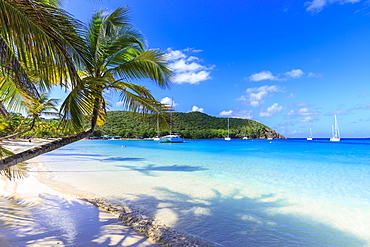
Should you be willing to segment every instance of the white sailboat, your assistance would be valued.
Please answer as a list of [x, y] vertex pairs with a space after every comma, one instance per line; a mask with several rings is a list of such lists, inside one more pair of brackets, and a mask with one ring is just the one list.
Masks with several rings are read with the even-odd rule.
[[271, 131], [268, 131], [267, 138], [267, 140], [273, 140], [273, 136]]
[[312, 130], [310, 127], [310, 134], [307, 138], [307, 140], [313, 140]]
[[227, 137], [223, 138], [227, 141], [230, 141], [231, 140], [229, 130], [229, 117], [228, 120], [228, 133]]
[[334, 115], [334, 125], [332, 127], [332, 138], [331, 136], [330, 141], [334, 141], [336, 142], [340, 141], [340, 136], [339, 129], [337, 121], [336, 115]]
[[247, 135], [247, 126], [246, 129], [244, 137], [241, 139], [245, 140], [248, 140], [249, 139]]
[[[166, 135], [160, 138], [160, 143], [182, 143], [186, 141], [179, 135], [175, 133], [172, 133], [172, 126], [173, 128], [172, 119], [172, 112], [171, 115], [170, 130], [170, 134], [168, 135]], [[172, 99], [171, 108], [173, 108], [173, 101]]]
[[155, 141], [160, 141], [160, 136], [159, 121], [159, 115], [158, 117], [159, 113], [158, 112], [157, 119], [157, 136], [152, 139]]

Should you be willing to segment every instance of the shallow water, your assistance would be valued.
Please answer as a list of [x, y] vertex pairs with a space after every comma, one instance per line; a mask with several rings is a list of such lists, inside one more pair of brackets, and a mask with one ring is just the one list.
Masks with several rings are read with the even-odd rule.
[[370, 150], [370, 139], [350, 139], [335, 143], [324, 140], [294, 140], [233, 140], [229, 142], [222, 140], [190, 140], [185, 143], [176, 144], [160, 143], [152, 141], [122, 141], [118, 140], [96, 141], [81, 141], [41, 156], [37, 159], [46, 164], [49, 169], [33, 172], [51, 184], [57, 182], [127, 204], [132, 205], [160, 221], [185, 232], [225, 246], [370, 246]]

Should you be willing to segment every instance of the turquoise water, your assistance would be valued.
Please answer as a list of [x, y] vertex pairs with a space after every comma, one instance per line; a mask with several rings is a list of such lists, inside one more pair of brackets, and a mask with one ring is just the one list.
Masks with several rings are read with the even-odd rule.
[[370, 246], [370, 139], [343, 139], [338, 143], [321, 140], [310, 141], [294, 139], [292, 140], [233, 140], [229, 142], [222, 140], [192, 140], [179, 144], [160, 143], [152, 141], [123, 141], [115, 140], [81, 141], [44, 155], [39, 158], [48, 168], [37, 173], [55, 184], [56, 181], [83, 191], [92, 193], [133, 206], [162, 222], [179, 230], [225, 246]]

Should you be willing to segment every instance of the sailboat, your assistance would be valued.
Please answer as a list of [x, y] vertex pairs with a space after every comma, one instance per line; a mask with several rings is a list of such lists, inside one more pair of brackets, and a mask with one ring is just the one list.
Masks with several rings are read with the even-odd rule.
[[249, 139], [247, 135], [247, 128], [246, 128], [244, 137], [241, 139], [245, 140], [248, 140]]
[[334, 142], [340, 141], [340, 136], [339, 129], [337, 121], [336, 115], [334, 115], [334, 125], [332, 127], [332, 138], [331, 136], [330, 141], [336, 141]]
[[158, 117], [159, 113], [158, 112], [157, 119], [157, 136], [152, 139], [155, 141], [160, 141], [160, 136], [159, 121], [159, 115]]
[[272, 140], [273, 138], [273, 136], [271, 131], [268, 131], [267, 138], [267, 140]]
[[[160, 138], [160, 143], [181, 143], [185, 142], [183, 138], [179, 135], [175, 133], [172, 133], [172, 126], [173, 128], [172, 119], [172, 112], [171, 115], [170, 130], [170, 134], [168, 135], [166, 135]], [[172, 101], [171, 108], [173, 108], [173, 99]]]
[[229, 122], [229, 117], [228, 119], [228, 133], [227, 137], [223, 138], [227, 141], [230, 141], [231, 140], [229, 131], [229, 127], [230, 123]]
[[312, 130], [310, 127], [310, 134], [307, 138], [307, 140], [312, 140], [313, 139]]

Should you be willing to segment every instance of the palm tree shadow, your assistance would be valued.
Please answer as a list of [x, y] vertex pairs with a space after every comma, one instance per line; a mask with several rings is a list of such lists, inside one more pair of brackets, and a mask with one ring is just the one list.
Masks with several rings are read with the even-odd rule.
[[102, 162], [120, 162], [124, 161], [122, 162], [131, 161], [145, 161], [145, 158], [141, 158], [129, 157], [112, 157], [108, 158], [100, 160]]
[[280, 209], [291, 205], [283, 200], [275, 200], [273, 194], [264, 195], [258, 198], [250, 198], [243, 196], [237, 190], [233, 193], [227, 196], [223, 195], [218, 191], [214, 190], [214, 196], [209, 199], [195, 199], [188, 195], [172, 191], [166, 188], [157, 188], [158, 191], [165, 194], [165, 199], [159, 199], [152, 196], [141, 196], [138, 200], [128, 202], [133, 205], [143, 205], [145, 213], [154, 217], [165, 210], [178, 219], [172, 226], [180, 231], [203, 238], [207, 242], [215, 242], [227, 246], [367, 246], [366, 242], [351, 234], [302, 216], [290, 214], [284, 214], [274, 213], [274, 210]]
[[115, 165], [117, 166], [115, 167], [120, 167], [125, 168], [142, 173], [145, 175], [150, 176], [155, 176], [153, 172], [188, 172], [203, 171], [208, 169], [204, 168], [203, 168], [199, 166], [179, 165], [165, 166], [158, 166], [154, 164], [150, 164], [144, 167], [136, 166]]
[[75, 200], [71, 201], [65, 199], [58, 196], [43, 193], [40, 197], [41, 204], [11, 197], [1, 197], [0, 206], [0, 236], [4, 235], [10, 242], [15, 243], [19, 246], [25, 246], [30, 243], [43, 245], [48, 244], [52, 245], [75, 246], [142, 246], [145, 242], [145, 246], [156, 246], [158, 245], [148, 243], [146, 238], [139, 236], [131, 229], [122, 225], [122, 223], [115, 217], [106, 212], [100, 211], [96, 207], [84, 202]]

